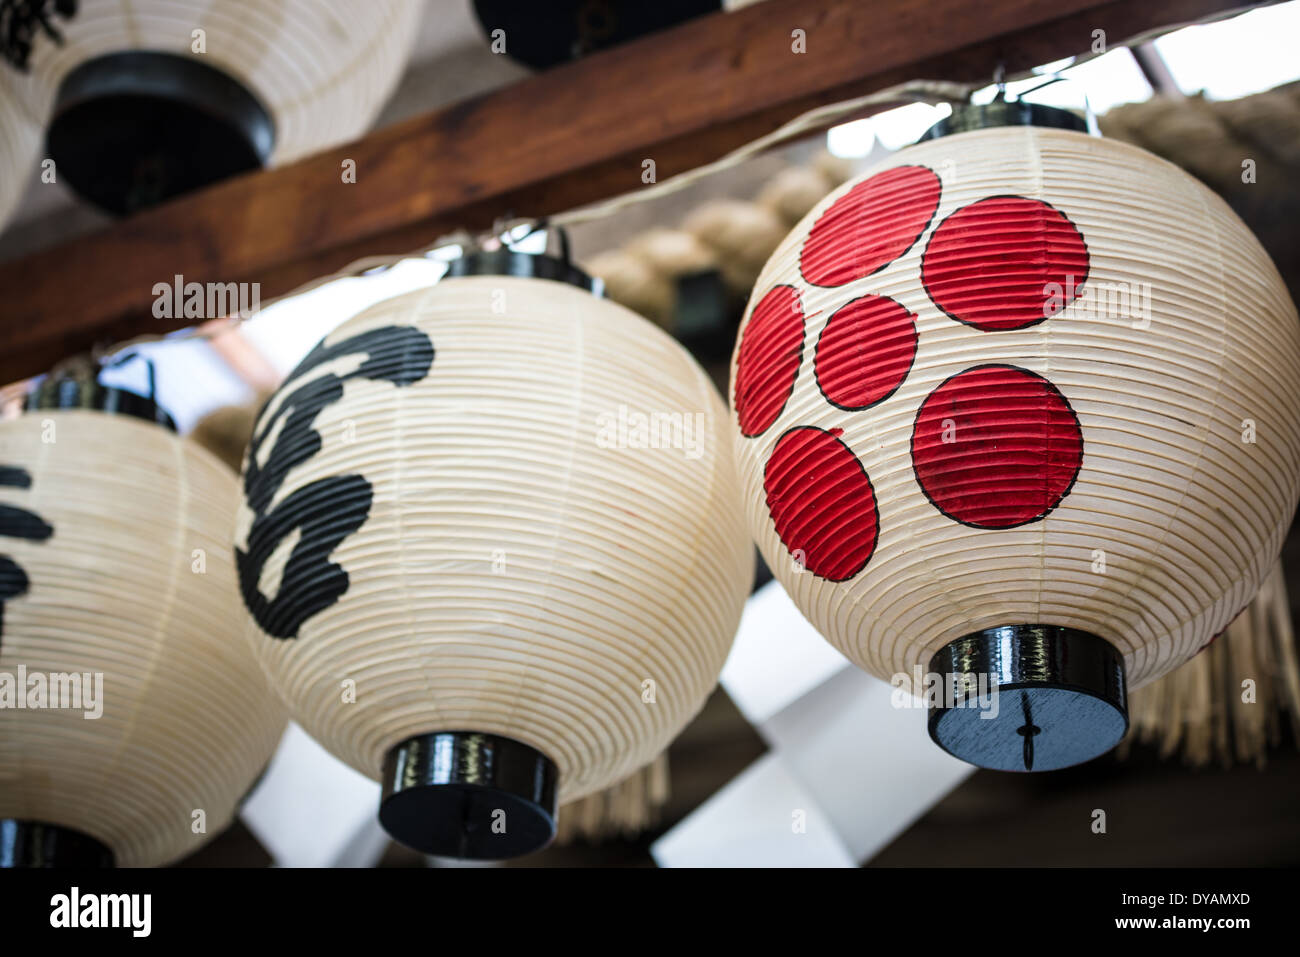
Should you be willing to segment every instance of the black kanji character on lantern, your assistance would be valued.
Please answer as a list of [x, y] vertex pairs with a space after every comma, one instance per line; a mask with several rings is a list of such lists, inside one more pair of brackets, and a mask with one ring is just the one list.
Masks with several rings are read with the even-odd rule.
[[[329, 558], [340, 542], [361, 527], [368, 516], [373, 496], [371, 485], [360, 473], [321, 478], [297, 489], [271, 508], [271, 504], [291, 470], [321, 451], [322, 439], [313, 427], [320, 410], [342, 398], [345, 380], [360, 379], [389, 382], [400, 387], [419, 382], [429, 373], [435, 350], [427, 335], [412, 326], [392, 326], [359, 334], [334, 345], [320, 344], [297, 366], [280, 394], [284, 396], [274, 413], [259, 418], [258, 429], [250, 445], [244, 480], [245, 499], [256, 516], [249, 530], [246, 551], [235, 548], [241, 591], [247, 607], [266, 634], [283, 639], [296, 637], [303, 622], [338, 600], [348, 590], [348, 572]], [[278, 593], [269, 599], [258, 588], [263, 569], [275, 549], [296, 529], [301, 534], [284, 566]], [[324, 374], [294, 388], [293, 383], [326, 362], [358, 354], [366, 357], [355, 370], [342, 375]], [[262, 465], [260, 452], [264, 440], [275, 433], [274, 444]]]
[[[33, 512], [14, 506], [0, 504], [0, 537], [19, 538], [43, 542], [52, 536], [53, 528]], [[6, 555], [0, 555], [0, 637], [3, 637], [4, 611], [4, 601], [24, 595], [29, 587], [29, 580], [23, 568]], [[24, 469], [16, 467], [0, 466], [0, 486], [29, 489], [32, 482], [30, 474]]]

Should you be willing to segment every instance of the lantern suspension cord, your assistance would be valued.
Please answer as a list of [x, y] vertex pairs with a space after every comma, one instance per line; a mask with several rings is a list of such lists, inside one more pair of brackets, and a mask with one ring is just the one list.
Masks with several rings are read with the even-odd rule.
[[[930, 103], [968, 101], [972, 93], [988, 83], [962, 83], [940, 80], [913, 80], [862, 96], [817, 107], [794, 118], [777, 129], [739, 147], [712, 162], [689, 170], [662, 182], [593, 205], [546, 217], [547, 224], [564, 227], [606, 218], [636, 204], [656, 200], [686, 188], [707, 177], [732, 168], [777, 145], [864, 112], [873, 107], [889, 104]], [[406, 254], [369, 257], [355, 261], [336, 272], [312, 280], [262, 304], [267, 305], [302, 294], [336, 280], [355, 277], [394, 266], [405, 259], [434, 258], [437, 251], [453, 246], [475, 246], [478, 240], [468, 231], [463, 229], [439, 238], [431, 245]], [[210, 321], [200, 328], [163, 335], [145, 335], [94, 350], [98, 359], [142, 343], [214, 338], [226, 334], [248, 320], [249, 316]], [[1206, 24], [1236, 17], [1242, 10], [1221, 11], [1193, 21], [1151, 30], [1122, 42], [1075, 56], [1069, 66], [1077, 66], [1114, 50], [1142, 46], [1167, 33], [1189, 26]], [[996, 79], [1001, 82], [1043, 75], [1048, 83], [1065, 78], [1059, 73], [1037, 73], [1028, 69], [1008, 78], [1000, 65]], [[494, 225], [493, 236], [499, 236], [522, 225], [538, 225], [539, 219], [521, 217]], [[1095, 133], [1096, 119], [1089, 102], [1085, 99], [1090, 132]]]

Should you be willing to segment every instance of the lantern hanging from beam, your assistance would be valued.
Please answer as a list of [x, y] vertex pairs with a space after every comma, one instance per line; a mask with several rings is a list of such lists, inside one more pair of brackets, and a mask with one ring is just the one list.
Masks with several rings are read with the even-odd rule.
[[28, 413], [0, 423], [0, 866], [163, 865], [187, 855], [229, 824], [241, 800], [267, 763], [286, 725], [286, 714], [240, 634], [235, 568], [227, 547], [238, 495], [237, 477], [211, 454], [175, 434], [168, 418], [150, 398], [96, 384], [92, 375], [48, 378], [30, 398]]
[[9, 71], [28, 125], [46, 130], [47, 150], [61, 179], [89, 201], [113, 213], [128, 213], [263, 165], [280, 165], [358, 137], [369, 127], [402, 73], [423, 7], [422, 0], [387, 0], [361, 5], [339, 0], [79, 0], [75, 3], [35, 0], [10, 11], [10, 30], [22, 39], [4, 47], [0, 68]]
[[474, 858], [506, 858], [539, 848], [554, 834], [556, 805], [607, 787], [651, 761], [703, 705], [729, 649], [754, 570], [733, 470], [725, 407], [708, 377], [671, 337], [628, 310], [594, 295], [595, 284], [563, 259], [497, 249], [456, 260], [438, 285], [380, 303], [336, 329], [309, 354], [262, 410], [247, 457], [236, 556], [255, 649], [296, 720], [333, 754], [384, 786], [380, 820], [394, 838], [426, 853]]
[[984, 767], [1041, 771], [1084, 761], [1115, 746], [1127, 727], [1125, 695], [1195, 656], [1249, 602], [1277, 556], [1296, 504], [1300, 469], [1300, 331], [1294, 306], [1266, 252], [1226, 204], [1183, 171], [1137, 148], [1085, 134], [1071, 113], [1000, 100], [986, 107], [958, 107], [927, 141], [904, 150], [830, 194], [786, 237], [756, 285], [733, 359], [731, 392], [740, 472], [751, 528], [772, 570], [822, 635], [859, 666], [928, 700], [931, 737], [951, 753]]

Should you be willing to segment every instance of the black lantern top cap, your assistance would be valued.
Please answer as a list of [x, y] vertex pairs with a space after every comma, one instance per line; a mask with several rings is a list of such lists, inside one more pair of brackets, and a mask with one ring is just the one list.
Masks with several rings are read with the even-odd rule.
[[[504, 242], [495, 248], [474, 247], [449, 262], [446, 278], [488, 275], [541, 279], [562, 282], [579, 287], [597, 296], [603, 296], [604, 282], [572, 264], [567, 233], [562, 227], [550, 226], [542, 219], [521, 239], [543, 230], [547, 232], [547, 251], [543, 253], [530, 253], [521, 251]], [[550, 251], [552, 245], [557, 247], [555, 252]]]
[[981, 129], [1014, 126], [1030, 126], [1071, 130], [1085, 133], [1089, 131], [1087, 120], [1071, 110], [1028, 102], [1022, 99], [1007, 99], [1000, 95], [988, 104], [958, 103], [951, 104], [951, 114], [935, 123], [920, 138], [919, 142], [937, 139], [946, 136]]

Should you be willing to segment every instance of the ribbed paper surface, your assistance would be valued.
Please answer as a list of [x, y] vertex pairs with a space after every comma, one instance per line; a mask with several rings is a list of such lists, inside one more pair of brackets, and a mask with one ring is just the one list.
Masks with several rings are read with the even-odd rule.
[[[152, 424], [92, 411], [41, 411], [0, 423], [0, 467], [22, 470], [28, 477], [0, 483], [0, 506], [36, 516], [0, 528], [0, 554], [18, 565], [28, 582], [25, 593], [4, 601], [0, 651], [0, 673], [103, 673], [102, 717], [87, 720], [82, 710], [0, 708], [0, 817], [33, 820], [78, 829], [111, 847], [120, 866], [161, 865], [183, 856], [228, 826], [238, 803], [266, 765], [285, 727], [286, 713], [243, 641], [228, 533], [237, 501], [236, 478], [208, 452]], [[37, 520], [48, 527], [48, 534], [12, 534]], [[205, 812], [207, 833], [193, 833], [195, 810]]]
[[[575, 799], [614, 782], [654, 758], [703, 704], [729, 650], [753, 571], [734, 475], [725, 406], [704, 373], [674, 340], [630, 311], [571, 286], [541, 279], [456, 278], [377, 305], [330, 334], [262, 411], [245, 476], [246, 502], [237, 536], [250, 606], [258, 610], [252, 641], [302, 726], [344, 762], [376, 778], [386, 751], [409, 736], [435, 731], [468, 730], [501, 733], [536, 747], [558, 764], [562, 799]], [[637, 429], [659, 417], [658, 432]], [[343, 700], [350, 681], [356, 702]]]
[[1294, 306], [1267, 254], [1225, 203], [1179, 169], [1131, 146], [1071, 132], [1015, 127], [959, 135], [909, 148], [827, 197], [786, 237], [756, 284], [732, 369], [733, 423], [750, 526], [775, 573], [816, 627], [853, 661], [883, 678], [924, 665], [940, 646], [963, 634], [1000, 624], [1041, 623], [1084, 629], [1121, 648], [1134, 688], [1186, 661], [1246, 605], [1277, 554], [1295, 506], [1300, 475], [1300, 331]]
[[4, 229], [30, 180], [33, 167], [39, 152], [42, 137], [39, 129], [28, 120], [17, 100], [11, 76], [13, 72], [6, 62], [0, 65], [0, 232]]

